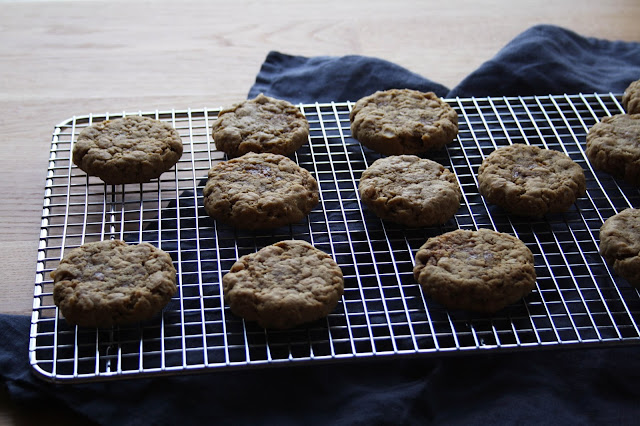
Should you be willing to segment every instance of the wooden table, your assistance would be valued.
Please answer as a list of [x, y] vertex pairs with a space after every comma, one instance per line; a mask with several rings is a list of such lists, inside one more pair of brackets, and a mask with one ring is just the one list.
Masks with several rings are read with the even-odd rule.
[[[640, 42], [640, 3], [636, 0], [487, 0], [455, 0], [447, 2], [404, 0], [374, 0], [360, 1], [326, 0], [321, 2], [236, 0], [227, 2], [159, 1], [96, 1], [0, 2], [0, 143], [4, 152], [0, 157], [0, 255], [4, 263], [5, 277], [0, 283], [0, 313], [28, 314], [31, 310], [35, 268], [49, 146], [54, 125], [74, 115], [110, 112], [218, 107], [244, 99], [267, 53], [271, 50], [306, 56], [360, 54], [384, 58], [451, 88], [488, 59], [514, 37], [531, 26], [544, 23], [562, 26], [587, 36]], [[43, 419], [14, 406], [0, 393], [0, 423], [19, 424]], [[75, 420], [66, 409], [53, 415], [65, 422]]]

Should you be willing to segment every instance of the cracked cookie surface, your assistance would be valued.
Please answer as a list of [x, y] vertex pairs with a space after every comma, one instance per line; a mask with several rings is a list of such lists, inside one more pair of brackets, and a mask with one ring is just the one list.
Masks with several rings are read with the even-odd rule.
[[453, 141], [458, 132], [458, 115], [451, 106], [431, 92], [423, 92], [407, 89], [393, 89], [385, 91], [379, 91], [357, 101], [350, 114], [352, 136], [365, 146], [373, 150], [386, 155], [417, 154], [434, 149], [438, 149]]
[[147, 243], [129, 245], [121, 240], [108, 240], [85, 244], [68, 252], [51, 275], [54, 281], [53, 297], [62, 314], [70, 324], [91, 327], [108, 327], [142, 321], [150, 319], [164, 308], [176, 291], [176, 272], [169, 254]]
[[233, 313], [249, 321], [256, 321], [261, 327], [281, 329], [289, 328], [326, 317], [336, 306], [344, 290], [343, 274], [338, 264], [327, 254], [304, 241], [298, 240], [286, 240], [267, 246], [252, 254], [242, 256], [223, 277], [224, 296]]
[[231, 158], [241, 156], [249, 152], [265, 153], [273, 153], [287, 156], [292, 154], [308, 140], [309, 132], [309, 125], [305, 117], [299, 109], [287, 101], [273, 98], [260, 94], [256, 98], [244, 101], [222, 110], [212, 126], [212, 135], [217, 149], [224, 152]]
[[609, 218], [605, 221], [600, 230], [600, 244], [599, 249], [601, 254], [605, 259], [612, 266], [616, 273], [623, 277], [634, 287], [640, 288], [640, 209], [628, 208]]
[[310, 173], [288, 158], [278, 154], [262, 153], [248, 153], [243, 156], [216, 164], [209, 170], [207, 182], [203, 191], [205, 209], [210, 216], [217, 220], [242, 229], [261, 229], [274, 228], [301, 221], [319, 202], [318, 183]]
[[380, 218], [411, 227], [429, 226], [443, 223], [450, 219], [458, 209], [460, 204], [461, 194], [455, 175], [437, 162], [411, 155], [385, 157], [377, 160], [363, 172], [359, 184], [359, 192], [362, 202]]
[[586, 138], [586, 153], [589, 160], [596, 169], [606, 172], [616, 177], [621, 178], [633, 185], [640, 186], [640, 114], [619, 114], [610, 117], [606, 117], [591, 127]]
[[548, 213], [559, 213], [568, 210], [578, 197], [583, 196], [586, 192], [586, 180], [582, 168], [565, 154], [557, 151], [521, 144], [516, 144], [496, 149], [483, 161], [478, 171], [479, 192], [490, 202], [497, 205], [514, 214], [532, 217], [541, 217]]
[[177, 131], [167, 123], [146, 117], [136, 116], [129, 116], [119, 119], [107, 120], [91, 125], [81, 131], [73, 148], [72, 160], [78, 167], [89, 175], [98, 177], [108, 184], [146, 183], [156, 178], [173, 167], [183, 154], [183, 144]]
[[414, 277], [429, 297], [450, 309], [459, 309], [485, 313], [494, 313], [522, 298], [534, 288], [536, 278], [533, 254], [522, 241], [510, 235], [486, 229], [476, 231], [458, 230], [450, 232], [428, 239], [417, 252], [414, 270]]

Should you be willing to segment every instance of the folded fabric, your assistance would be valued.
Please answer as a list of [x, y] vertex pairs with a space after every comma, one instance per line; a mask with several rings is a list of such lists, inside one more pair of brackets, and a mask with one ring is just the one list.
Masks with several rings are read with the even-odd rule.
[[608, 424], [614, 419], [619, 424], [633, 424], [640, 413], [637, 403], [640, 393], [637, 385], [640, 375], [637, 348], [563, 350], [553, 351], [402, 360], [354, 360], [332, 365], [304, 366], [242, 371], [214, 372], [204, 375], [165, 377], [89, 384], [55, 385], [41, 382], [31, 376], [26, 350], [28, 344], [29, 320], [23, 316], [0, 315], [0, 337], [4, 343], [0, 355], [0, 373], [15, 403], [28, 409], [67, 406], [96, 423], [105, 425], [172, 424], [219, 424], [240, 425], [271, 424], [286, 425], [421, 424], [474, 425], [499, 424], [569, 424], [592, 425]]
[[375, 91], [401, 87], [423, 91], [432, 91], [440, 96], [445, 96], [448, 91], [446, 87], [427, 79], [393, 63], [381, 59], [354, 55], [339, 57], [322, 56], [309, 58], [289, 55], [277, 52], [270, 52], [264, 62], [253, 86], [250, 90], [248, 97], [253, 98], [261, 93], [277, 98], [287, 100], [294, 103], [341, 102], [358, 99]]
[[354, 101], [375, 91], [393, 88], [406, 88], [433, 92], [440, 96], [448, 98], [458, 97], [516, 96], [562, 94], [623, 92], [630, 82], [640, 78], [640, 42], [611, 41], [580, 36], [574, 32], [556, 26], [538, 25], [520, 34], [497, 53], [495, 57], [483, 64], [451, 90], [442, 85], [420, 76], [404, 68], [380, 59], [357, 56], [329, 57], [303, 57], [274, 52], [268, 54], [248, 96], [252, 98], [261, 93], [295, 103], [307, 103], [333, 101]]
[[631, 81], [640, 79], [640, 43], [634, 42], [611, 41], [594, 38], [587, 38], [562, 28], [548, 25], [541, 25], [532, 28], [518, 36], [503, 48], [495, 57], [483, 64], [448, 93], [447, 97], [525, 96], [530, 95], [553, 95], [587, 93], [622, 93]]
[[[0, 315], [0, 376], [15, 402], [28, 408], [64, 405], [99, 424], [162, 424], [185, 423], [254, 424], [470, 424], [519, 423], [573, 424], [632, 423], [640, 416], [638, 383], [640, 375], [637, 347], [542, 351], [500, 354], [477, 353], [458, 357], [356, 361], [332, 364], [240, 371], [217, 371], [209, 374], [151, 378], [77, 385], [53, 385], [35, 378], [30, 371], [28, 351], [30, 317]], [[524, 32], [452, 90], [387, 61], [359, 56], [305, 58], [276, 52], [269, 53], [249, 93], [251, 98], [260, 93], [298, 103], [356, 100], [372, 92], [392, 88], [411, 88], [447, 96], [519, 95], [588, 92], [620, 92], [633, 80], [640, 78], [640, 43], [615, 42], [585, 38], [559, 27], [539, 26]]]

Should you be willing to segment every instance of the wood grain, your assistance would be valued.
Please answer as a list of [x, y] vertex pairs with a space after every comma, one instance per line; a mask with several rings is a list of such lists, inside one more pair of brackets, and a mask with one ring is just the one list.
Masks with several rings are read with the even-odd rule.
[[[536, 24], [557, 24], [587, 36], [616, 40], [640, 41], [640, 3], [636, 0], [488, 0], [417, 1], [411, 0], [326, 0], [321, 2], [236, 0], [227, 2], [155, 0], [149, 1], [1, 2], [0, 21], [0, 137], [3, 153], [0, 157], [0, 250], [6, 276], [0, 285], [0, 312], [28, 314], [31, 307], [48, 151], [54, 125], [76, 114], [145, 110], [219, 107], [245, 98], [268, 51], [273, 50], [304, 56], [362, 54], [386, 59], [451, 88], [488, 59], [516, 35]], [[20, 420], [0, 407], [0, 423], [14, 423]]]

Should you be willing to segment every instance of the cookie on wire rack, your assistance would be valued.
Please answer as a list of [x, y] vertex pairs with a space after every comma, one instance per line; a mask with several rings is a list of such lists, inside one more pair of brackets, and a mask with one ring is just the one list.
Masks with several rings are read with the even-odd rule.
[[307, 141], [309, 136], [309, 125], [306, 118], [298, 108], [287, 101], [273, 98], [260, 94], [256, 98], [244, 101], [222, 110], [212, 126], [212, 136], [217, 149], [227, 154], [229, 158], [239, 157], [249, 152], [278, 154], [287, 156], [291, 155]]
[[624, 278], [634, 287], [640, 288], [640, 209], [628, 208], [615, 215], [610, 217], [605, 221], [600, 230], [600, 242], [599, 249], [606, 262], [611, 265], [616, 273]]
[[323, 318], [333, 311], [344, 291], [343, 275], [341, 269], [331, 256], [302, 240], [286, 240], [267, 246], [252, 254], [242, 256], [223, 277], [224, 297], [232, 312], [248, 321], [254, 321], [264, 328], [284, 329], [290, 328]]
[[486, 229], [479, 229], [478, 231], [458, 230], [446, 233], [429, 239], [420, 248], [415, 257], [414, 277], [424, 290], [425, 294], [449, 309], [457, 309], [492, 314], [519, 300], [532, 291], [535, 286], [536, 277], [533, 254], [520, 239], [507, 234]]
[[203, 191], [205, 211], [215, 219], [241, 229], [253, 230], [275, 228], [300, 221], [319, 203], [318, 183], [310, 173], [288, 158], [281, 155], [268, 153], [249, 153], [239, 157], [216, 164], [208, 171], [208, 179]]
[[176, 272], [169, 254], [147, 243], [129, 245], [121, 240], [107, 240], [85, 244], [70, 251], [64, 256], [59, 265], [51, 274], [54, 281], [53, 298], [67, 322], [73, 325], [92, 327], [108, 327], [149, 320], [162, 310], [176, 292]]
[[357, 101], [350, 114], [352, 136], [365, 146], [373, 150], [386, 155], [417, 154], [440, 148], [453, 141], [458, 132], [458, 115], [452, 107], [432, 92], [423, 92], [407, 89], [392, 89], [384, 91], [378, 91]]
[[72, 160], [77, 166], [89, 175], [98, 177], [108, 184], [145, 183], [157, 178], [163, 173], [171, 169], [182, 156], [183, 146], [179, 133], [168, 123], [142, 116], [128, 116], [120, 119], [107, 120], [91, 125], [81, 131], [73, 147]]
[[402, 155], [382, 158], [377, 160], [363, 172], [359, 182], [359, 194], [363, 203], [380, 218], [411, 227], [418, 227], [442, 224], [451, 218], [459, 208], [461, 197], [461, 192], [455, 175], [437, 162], [412, 155]]
[[624, 92], [622, 98], [622, 103], [625, 110], [628, 114], [640, 114], [640, 79], [635, 81], [631, 82]]
[[498, 205], [513, 214], [537, 218], [549, 213], [560, 213], [568, 210], [575, 201], [586, 193], [586, 181], [583, 169], [570, 158], [561, 152], [530, 145], [516, 144], [496, 149], [483, 160], [478, 172], [479, 192], [491, 203]]
[[586, 154], [594, 168], [608, 173], [615, 177], [620, 178], [635, 186], [640, 186], [640, 114], [620, 114], [603, 118], [600, 122], [595, 124], [590, 128], [586, 138]]

